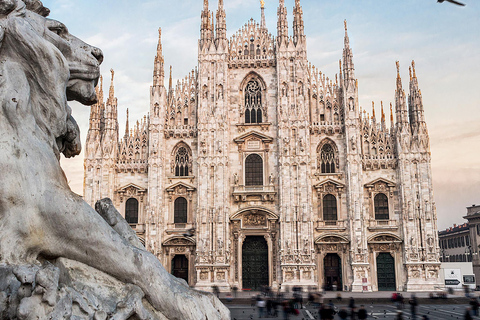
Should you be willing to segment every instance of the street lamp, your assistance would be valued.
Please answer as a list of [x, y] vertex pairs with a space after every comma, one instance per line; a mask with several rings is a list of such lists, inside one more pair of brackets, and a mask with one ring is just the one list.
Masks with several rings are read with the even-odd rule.
[[449, 259], [449, 255], [446, 253], [446, 249], [444, 248], [441, 249], [442, 258], [442, 262], [448, 262], [445, 260]]
[[470, 245], [465, 248], [465, 254], [467, 262], [471, 262], [473, 260], [473, 256], [475, 256], [479, 253], [475, 252], [472, 252], [472, 246]]

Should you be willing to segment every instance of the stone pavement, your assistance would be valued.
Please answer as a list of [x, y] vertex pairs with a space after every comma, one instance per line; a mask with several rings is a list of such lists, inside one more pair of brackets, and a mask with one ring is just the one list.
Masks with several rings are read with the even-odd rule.
[[[364, 292], [337, 292], [327, 291], [324, 295], [324, 301], [327, 302], [331, 300], [335, 303], [343, 303], [337, 299], [337, 294], [340, 293], [344, 304], [348, 304], [348, 298], [353, 297], [357, 303], [369, 304], [370, 302], [379, 303], [391, 303], [391, 297], [394, 292], [392, 291]], [[415, 292], [415, 294], [419, 302], [423, 304], [468, 304], [469, 299], [465, 297], [464, 291], [457, 291], [452, 294], [448, 294], [446, 299], [429, 299], [430, 292]], [[255, 297], [262, 292], [246, 291], [242, 292], [237, 292], [237, 295], [231, 303], [245, 305], [250, 305], [252, 297]], [[219, 298], [226, 304], [228, 304], [226, 292], [221, 292]], [[414, 292], [402, 292], [406, 303]], [[292, 292], [284, 293], [284, 298], [289, 298], [292, 296]], [[307, 298], [309, 293], [303, 292], [304, 302]], [[470, 294], [479, 297], [480, 292], [473, 292]]]

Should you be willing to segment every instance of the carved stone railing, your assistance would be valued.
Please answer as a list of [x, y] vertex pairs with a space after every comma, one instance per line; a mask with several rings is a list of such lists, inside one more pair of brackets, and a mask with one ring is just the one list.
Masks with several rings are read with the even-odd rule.
[[232, 195], [234, 196], [235, 201], [239, 202], [240, 201], [274, 201], [276, 193], [275, 186], [272, 185], [268, 186], [234, 186]]
[[396, 220], [370, 220], [368, 224], [368, 230], [372, 231], [373, 230], [394, 230], [398, 229], [398, 221]]
[[171, 126], [165, 126], [164, 132], [165, 136], [165, 138], [176, 137], [174, 138], [185, 137], [183, 138], [192, 137], [196, 137], [197, 135], [197, 126], [183, 125], [174, 126], [170, 125]]
[[383, 154], [379, 155], [362, 155], [362, 166], [364, 170], [374, 170], [390, 168], [396, 168], [397, 162], [397, 158], [392, 154]]
[[322, 122], [313, 122], [310, 126], [310, 133], [313, 134], [323, 134], [332, 135], [338, 133], [343, 133], [343, 128], [342, 123], [338, 121], [334, 122], [324, 121], [320, 121]]
[[346, 228], [346, 221], [342, 220], [320, 220], [316, 222], [316, 230], [319, 231], [323, 230], [336, 231], [344, 231]]

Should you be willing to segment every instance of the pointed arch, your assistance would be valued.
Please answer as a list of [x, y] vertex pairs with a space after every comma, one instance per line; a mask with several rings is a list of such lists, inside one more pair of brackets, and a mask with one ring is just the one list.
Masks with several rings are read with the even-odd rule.
[[337, 172], [337, 169], [339, 165], [339, 159], [338, 148], [335, 142], [328, 138], [326, 138], [321, 141], [317, 147], [317, 169], [320, 173], [324, 173], [328, 174]]
[[176, 176], [189, 176], [192, 172], [192, 151], [190, 147], [185, 142], [181, 141], [176, 144], [172, 151], [172, 173]]
[[239, 90], [243, 98], [243, 102], [240, 113], [243, 118], [244, 123], [262, 123], [266, 121], [266, 89], [267, 89], [264, 79], [257, 73], [253, 71], [245, 76], [241, 83]]

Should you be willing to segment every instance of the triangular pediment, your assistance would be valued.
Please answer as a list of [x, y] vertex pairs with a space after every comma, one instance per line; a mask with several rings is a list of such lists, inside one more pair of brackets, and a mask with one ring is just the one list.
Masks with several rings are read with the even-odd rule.
[[389, 187], [395, 187], [396, 185], [395, 183], [389, 180], [382, 178], [378, 178], [370, 182], [365, 184], [365, 187], [375, 187], [373, 186], [379, 183], [383, 183], [387, 185]]
[[133, 183], [130, 183], [126, 185], [120, 188], [119, 188], [117, 192], [126, 192], [127, 190], [132, 188], [137, 189], [137, 192], [146, 192], [146, 189], [139, 186]]
[[250, 131], [234, 139], [234, 142], [239, 143], [243, 143], [247, 140], [254, 140], [252, 139], [260, 140], [265, 143], [269, 143], [273, 141], [273, 138], [271, 137], [256, 131]]
[[177, 189], [179, 188], [183, 188], [187, 190], [185, 191], [195, 191], [195, 187], [192, 186], [181, 181], [174, 184], [167, 188], [166, 189], [167, 192], [173, 192]]
[[330, 185], [329, 184], [334, 186], [338, 189], [346, 187], [345, 186], [345, 185], [337, 181], [330, 178], [327, 179], [315, 185], [314, 186], [315, 189], [318, 189], [326, 185]]

